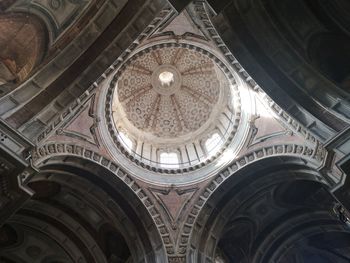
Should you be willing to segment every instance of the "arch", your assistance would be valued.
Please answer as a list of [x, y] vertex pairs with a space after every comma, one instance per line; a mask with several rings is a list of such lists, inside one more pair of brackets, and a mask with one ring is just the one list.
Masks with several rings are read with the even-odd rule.
[[[148, 211], [156, 225], [164, 244], [169, 251], [174, 251], [173, 244], [169, 238], [169, 231], [160, 214], [147, 194], [139, 185], [139, 184], [114, 162], [87, 148], [84, 148], [78, 145], [61, 143], [48, 143], [37, 148], [32, 151], [33, 163], [37, 166], [42, 166], [45, 162], [45, 164], [50, 160], [54, 162], [60, 162], [67, 159], [76, 159], [85, 161], [91, 165], [95, 164], [102, 169], [108, 170], [108, 173], [101, 173], [105, 179], [119, 182], [129, 188], [141, 202], [141, 206], [145, 207]], [[159, 243], [159, 257], [163, 257], [163, 248]], [[157, 242], [158, 240], [157, 233], [154, 233], [155, 237], [151, 239]], [[146, 219], [149, 217], [147, 216], [142, 219]], [[151, 222], [150, 225], [154, 225]]]
[[345, 36], [341, 34], [331, 33], [322, 33], [314, 36], [309, 40], [308, 47], [308, 51], [310, 60], [313, 65], [323, 74], [329, 79], [335, 83], [339, 87], [350, 94], [350, 38]]
[[124, 262], [126, 262], [131, 256], [129, 248], [124, 239], [121, 233], [120, 233], [111, 225], [105, 224], [100, 229], [99, 234], [99, 238], [100, 238], [102, 243], [102, 247], [106, 255], [107, 260], [110, 261], [114, 260]]
[[312, 169], [315, 170], [321, 166], [325, 157], [325, 150], [321, 147], [317, 147], [316, 149], [312, 149], [307, 146], [292, 144], [287, 144], [285, 145], [274, 145], [257, 149], [244, 155], [236, 159], [229, 155], [225, 156], [230, 160], [234, 159], [231, 163], [227, 165], [225, 169], [218, 173], [205, 188], [196, 199], [193, 203], [196, 207], [187, 216], [186, 222], [182, 228], [181, 238], [179, 243], [177, 245], [177, 249], [178, 253], [185, 255], [189, 246], [189, 238], [197, 220], [199, 210], [203, 208], [213, 192], [224, 182], [234, 174], [251, 164], [259, 163], [262, 161], [269, 163], [273, 166], [280, 162], [283, 163], [290, 160], [301, 165], [307, 166]]
[[[228, 223], [228, 227], [224, 235], [223, 235], [218, 243], [218, 247], [224, 248], [224, 250], [229, 249], [235, 255], [234, 262], [244, 262], [249, 263], [249, 259], [248, 254], [251, 249], [250, 245], [257, 229], [257, 227], [254, 221], [247, 217], [243, 217], [232, 220]], [[230, 243], [231, 240], [235, 240], [242, 244], [238, 249]], [[227, 258], [222, 252], [220, 253]], [[216, 247], [216, 255], [218, 249]], [[231, 259], [226, 259], [226, 261]]]
[[[53, 219], [49, 215], [55, 212], [57, 217], [63, 214], [57, 214], [57, 211], [51, 207], [48, 211], [46, 206], [42, 207], [40, 203], [29, 201], [24, 207], [16, 212], [7, 222], [21, 237], [15, 245], [11, 247], [1, 247], [0, 257], [8, 258], [17, 263], [24, 262], [45, 262], [45, 258], [50, 257], [53, 259], [61, 258], [65, 262], [69, 263], [78, 261], [85, 262], [94, 262], [90, 252], [84, 248], [89, 238], [81, 228], [81, 238], [77, 240], [67, 224], [62, 224], [67, 217]], [[30, 209], [36, 206], [40, 210]], [[40, 213], [39, 210], [46, 211], [46, 213]], [[96, 251], [98, 254], [98, 248], [96, 247]], [[62, 238], [65, 242], [61, 242]], [[101, 262], [104, 262], [102, 258]]]
[[[34, 68], [38, 66], [46, 54], [48, 42], [48, 34], [44, 23], [34, 15], [21, 13], [4, 13], [0, 15], [0, 28], [1, 32], [0, 47], [0, 92], [5, 93], [6, 91], [10, 91], [17, 85], [21, 83], [31, 75]], [[1, 97], [4, 94], [0, 94]]]
[[[274, 201], [275, 200], [276, 204], [282, 207], [290, 207], [295, 206], [293, 207], [309, 205], [310, 206], [314, 205], [312, 198], [314, 194], [319, 190], [319, 184], [313, 180], [301, 179], [299, 180], [291, 181], [284, 184], [274, 191], [273, 196]], [[327, 204], [331, 206], [333, 204]]]
[[[270, 104], [275, 108], [275, 103], [289, 115], [305, 127], [309, 127], [309, 132], [323, 142], [346, 127], [346, 121], [349, 117], [347, 95], [343, 90], [337, 88], [332, 82], [321, 76], [315, 68], [308, 64], [306, 52], [299, 54], [298, 40], [289, 40], [300, 33], [292, 31], [301, 27], [288, 25], [290, 21], [285, 18], [291, 16], [290, 8], [286, 8], [287, 4], [293, 5], [300, 4], [300, 11], [309, 12], [301, 1], [289, 1], [276, 10], [277, 5], [282, 5], [278, 0], [275, 4], [270, 1], [233, 1], [232, 4], [226, 6], [220, 15], [211, 16], [204, 2], [198, 2], [198, 14], [202, 19], [201, 26], [223, 52], [236, 70], [246, 79], [250, 86], [256, 90], [271, 97], [274, 102]], [[312, 19], [312, 16], [304, 16], [304, 20], [298, 19], [301, 12], [294, 12], [293, 23], [300, 24], [306, 19]], [[282, 8], [285, 13], [281, 18], [288, 24], [285, 25], [275, 17], [275, 14], [281, 15]], [[340, 102], [338, 106], [334, 107], [334, 99]], [[260, 25], [264, 25], [263, 30], [256, 30]], [[302, 36], [301, 41], [309, 39]], [[310, 127], [311, 122], [314, 126]], [[303, 47], [307, 45], [304, 42]]]
[[[125, 248], [127, 247], [134, 261], [156, 262], [164, 260], [166, 257], [160, 234], [145, 204], [150, 202], [145, 193], [138, 185], [119, 168], [112, 166], [114, 172], [92, 161], [81, 157], [62, 155], [55, 155], [36, 163], [40, 171], [38, 176], [34, 177], [30, 183], [31, 187], [38, 192], [33, 198], [57, 208], [74, 217], [89, 233], [104, 252], [107, 259], [120, 256], [126, 261], [129, 253], [112, 254], [110, 250], [111, 246], [118, 244]], [[89, 215], [100, 219], [104, 218], [106, 222], [101, 226], [89, 219]], [[57, 197], [46, 198], [51, 195]], [[77, 203], [77, 205], [68, 205]]]
[[[321, 196], [329, 201], [313, 209], [318, 210], [325, 209], [332, 205], [332, 197], [327, 190], [327, 184], [321, 178], [316, 169], [306, 165], [302, 159], [290, 156], [272, 157], [257, 161], [246, 166], [232, 174], [218, 184], [214, 179], [202, 195], [208, 199], [204, 202], [202, 201], [201, 209], [193, 222], [196, 227], [190, 234], [188, 262], [211, 262], [215, 255], [215, 250], [221, 239], [230, 233], [229, 226], [229, 221], [237, 218], [246, 217], [253, 219], [267, 217], [273, 210], [278, 211], [282, 211], [278, 203], [272, 202], [275, 195], [274, 190], [279, 187], [290, 184], [294, 182], [311, 182], [311, 186], [317, 185], [317, 191], [304, 197], [309, 201], [316, 196]], [[291, 207], [289, 206], [282, 208], [290, 211], [289, 217], [296, 216], [300, 214], [307, 213], [310, 207], [299, 208], [297, 204]], [[246, 252], [242, 252], [242, 248], [236, 251], [240, 251], [242, 257], [246, 253], [251, 256], [243, 262], [251, 262], [252, 247], [248, 246]], [[253, 218], [248, 212], [251, 207], [255, 207], [255, 215]], [[260, 225], [256, 221], [247, 233], [253, 233], [254, 226]], [[261, 239], [268, 233], [259, 235]], [[259, 236], [256, 233], [254, 239]], [[314, 201], [311, 205], [316, 205]], [[279, 217], [275, 220], [281, 220]], [[197, 248], [198, 252], [194, 252]], [[315, 188], [311, 187], [313, 191]]]
[[[317, 218], [308, 217], [308, 219], [300, 217], [298, 222], [294, 220], [287, 223], [293, 223], [293, 225], [289, 227], [284, 227], [284, 231], [280, 230], [282, 232], [274, 232], [275, 236], [267, 241], [260, 249], [263, 249], [264, 253], [256, 254], [252, 261], [266, 263], [271, 262], [288, 262], [297, 255], [300, 261], [296, 262], [337, 262], [342, 263], [349, 262], [350, 242], [350, 235], [349, 231], [345, 225], [341, 225], [339, 221], [334, 218], [330, 218], [328, 214], [319, 214]], [[269, 241], [269, 245], [265, 244]]]

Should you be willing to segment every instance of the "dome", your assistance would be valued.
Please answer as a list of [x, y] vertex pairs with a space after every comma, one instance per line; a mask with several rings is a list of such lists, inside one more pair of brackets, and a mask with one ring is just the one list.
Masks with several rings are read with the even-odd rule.
[[[212, 119], [218, 115], [224, 103], [224, 88], [220, 88], [228, 85], [224, 76], [210, 58], [199, 52], [179, 47], [166, 47], [146, 52], [133, 60], [121, 74], [117, 83], [117, 90], [114, 101], [116, 111], [115, 120], [118, 126], [126, 128], [129, 135], [135, 138], [142, 137], [145, 142], [153, 142], [156, 138], [159, 143], [173, 143], [177, 144], [193, 138], [194, 133], [198, 134], [209, 128]], [[126, 115], [126, 119], [118, 117]]]
[[235, 79], [222, 61], [211, 52], [204, 48], [187, 43], [162, 43], [146, 47], [134, 53], [116, 73], [110, 85], [107, 101], [106, 113], [109, 131], [119, 152], [138, 166], [160, 173], [184, 174], [206, 166], [218, 158], [231, 145], [240, 123], [241, 115], [241, 102], [240, 93]]

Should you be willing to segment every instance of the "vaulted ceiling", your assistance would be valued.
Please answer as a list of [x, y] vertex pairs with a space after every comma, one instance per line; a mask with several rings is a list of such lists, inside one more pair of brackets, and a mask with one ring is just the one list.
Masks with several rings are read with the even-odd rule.
[[179, 1], [173, 0], [7, 0], [0, 3], [0, 261], [10, 263], [113, 262], [197, 262], [289, 262], [293, 263], [328, 262], [346, 262], [350, 261], [349, 199], [350, 107], [349, 102], [350, 50], [350, 6], [346, 0], [323, 1], [295, 0], [278, 1], [272, 0]]

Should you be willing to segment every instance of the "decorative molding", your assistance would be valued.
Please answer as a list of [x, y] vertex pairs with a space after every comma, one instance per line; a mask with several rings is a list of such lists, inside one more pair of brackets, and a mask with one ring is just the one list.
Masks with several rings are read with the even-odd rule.
[[[56, 132], [58, 135], [62, 135], [73, 138], [88, 142], [95, 146], [99, 147], [100, 145], [99, 141], [97, 137], [96, 130], [98, 124], [100, 120], [98, 116], [94, 113], [95, 101], [96, 94], [93, 94], [88, 101], [86, 101], [84, 105], [82, 105], [75, 115], [71, 116], [65, 121], [63, 127], [57, 130]], [[87, 118], [90, 118], [93, 123], [88, 130], [83, 129], [79, 130], [70, 129], [69, 126], [73, 124], [75, 120], [79, 120], [85, 112], [87, 110]], [[85, 131], [87, 133], [81, 133]], [[90, 135], [86, 134], [90, 132]]]
[[107, 158], [96, 152], [84, 147], [78, 145], [66, 143], [48, 143], [35, 149], [32, 153], [34, 164], [38, 167], [47, 160], [53, 157], [62, 156], [76, 156], [93, 162], [104, 167], [120, 178], [135, 194], [149, 212], [157, 228], [162, 239], [168, 255], [174, 254], [174, 245], [170, 237], [169, 231], [161, 215], [154, 204], [151, 199], [142, 188], [134, 179], [115, 163]]
[[[142, 50], [135, 54], [124, 63], [115, 74], [108, 88], [106, 97], [105, 116], [107, 121], [107, 125], [109, 133], [116, 146], [120, 151], [122, 153], [132, 161], [143, 168], [160, 173], [170, 173], [172, 174], [183, 173], [199, 169], [218, 158], [234, 138], [240, 123], [241, 117], [241, 100], [235, 78], [222, 60], [213, 53], [198, 46], [185, 42], [181, 43], [177, 42], [170, 42], [154, 44]], [[113, 93], [116, 85], [119, 78], [128, 67], [130, 65], [137, 60], [137, 58], [153, 50], [164, 48], [172, 48], [170, 47], [181, 48], [180, 50], [194, 50], [208, 56], [222, 71], [225, 75], [227, 79], [233, 87], [232, 93], [235, 94], [235, 109], [233, 126], [232, 130], [229, 134], [228, 138], [223, 147], [214, 156], [195, 165], [178, 169], [164, 168], [146, 163], [140, 157], [140, 159], [129, 153], [129, 152], [119, 140], [118, 136], [118, 132], [115, 126], [113, 118]]]
[[271, 157], [293, 156], [292, 157], [302, 158], [314, 166], [321, 166], [326, 157], [327, 152], [320, 144], [314, 149], [307, 146], [292, 144], [283, 144], [281, 145], [275, 145], [258, 149], [236, 159], [232, 162], [216, 176], [211, 181], [208, 185], [196, 199], [194, 203], [193, 208], [188, 215], [181, 230], [180, 239], [179, 237], [180, 243], [177, 244], [177, 253], [180, 255], [186, 255], [187, 250], [194, 225], [201, 210], [212, 194], [226, 179], [233, 175], [238, 171], [250, 164], [259, 160]]
[[26, 187], [29, 180], [37, 171], [32, 167], [30, 159], [30, 154], [29, 152], [33, 147], [32, 143], [25, 138], [19, 133], [4, 122], [0, 120], [0, 226], [19, 208], [22, 206], [25, 201], [33, 195], [33, 192]]
[[170, 263], [184, 263], [186, 262], [186, 258], [184, 257], [170, 257], [168, 258], [169, 262]]
[[158, 189], [149, 187], [148, 189], [156, 199], [161, 207], [163, 208], [166, 213], [173, 230], [175, 230], [178, 228], [179, 218], [181, 218], [181, 214], [186, 206], [190, 201], [192, 197], [199, 188], [179, 189], [170, 188], [166, 189]]
[[261, 143], [274, 138], [286, 135], [292, 135], [293, 133], [294, 132], [287, 130], [283, 130], [285, 131], [280, 131], [268, 134], [268, 135], [263, 136], [256, 138], [256, 133], [253, 138], [251, 138], [252, 140], [250, 144], [249, 143], [249, 147], [253, 146], [257, 144]]
[[41, 1], [37, 0], [29, 1], [25, 1], [21, 0], [13, 4], [7, 11], [12, 12], [28, 12], [40, 17], [47, 24], [48, 30], [51, 34], [52, 42], [54, 42], [60, 35], [63, 32], [79, 19], [81, 15], [83, 15], [90, 6], [92, 5], [93, 1], [89, 0], [53, 0]]
[[[63, 211], [42, 202], [35, 200], [28, 200], [24, 206], [24, 210], [31, 212], [26, 214], [17, 213], [6, 222], [11, 226], [15, 228], [20, 237], [16, 242], [15, 246], [4, 248], [4, 250], [8, 249], [9, 255], [18, 253], [22, 255], [25, 261], [26, 251], [27, 251], [34, 247], [42, 248], [42, 258], [49, 258], [53, 261], [56, 257], [58, 261], [69, 262], [72, 260], [75, 262], [82, 262], [86, 261], [84, 253], [78, 249], [77, 243], [69, 239], [69, 232], [75, 232], [80, 234], [80, 239], [79, 241], [91, 246], [98, 246], [92, 238], [87, 232], [87, 230], [71, 217]], [[50, 217], [66, 227], [58, 227], [56, 222], [45, 220], [35, 216], [39, 214], [45, 215]], [[101, 257], [99, 262], [105, 263], [106, 261], [100, 249], [97, 248], [95, 260], [99, 257]], [[55, 256], [50, 250], [54, 249], [58, 252]], [[57, 243], [57, 240], [66, 240], [66, 242]], [[27, 238], [32, 235], [36, 238]], [[47, 250], [48, 246], [52, 249]]]
[[292, 136], [295, 134], [289, 128], [282, 126], [276, 119], [276, 123], [278, 123], [279, 127], [283, 130], [280, 130], [274, 131], [268, 134], [265, 134], [262, 136], [257, 137], [257, 136], [259, 129], [255, 124], [256, 120], [260, 118], [260, 116], [253, 115], [249, 121], [250, 125], [250, 136], [248, 136], [248, 140], [246, 144], [247, 148], [257, 145], [271, 139], [278, 137], [287, 135], [288, 136]]
[[206, 2], [202, 0], [198, 0], [194, 2], [196, 11], [206, 31], [210, 37], [213, 42], [226, 58], [228, 62], [232, 65], [233, 70], [238, 73], [241, 77], [253, 90], [257, 92], [258, 96], [269, 105], [270, 109], [289, 127], [296, 133], [300, 134], [304, 138], [309, 141], [315, 144], [319, 144], [319, 142], [307, 129], [294, 119], [290, 116], [269, 97], [264, 91], [252, 78], [245, 70], [240, 64], [225, 44], [217, 32], [214, 26], [211, 22], [207, 9]]
[[137, 48], [139, 44], [153, 34], [154, 30], [166, 20], [174, 14], [174, 9], [168, 8], [160, 12], [160, 13], [145, 29], [136, 39], [120, 56], [88, 89], [80, 96], [75, 100], [61, 113], [59, 117], [54, 120], [49, 127], [38, 136], [36, 140], [40, 143], [53, 134], [57, 129], [61, 127], [63, 122], [75, 114], [86, 101], [90, 99], [91, 95], [95, 92], [96, 88], [122, 65], [129, 57], [132, 52]]

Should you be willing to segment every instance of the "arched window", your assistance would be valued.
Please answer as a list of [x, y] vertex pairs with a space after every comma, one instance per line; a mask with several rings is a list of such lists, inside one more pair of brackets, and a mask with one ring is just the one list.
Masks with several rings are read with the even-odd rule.
[[132, 149], [133, 143], [131, 139], [126, 136], [123, 132], [119, 132], [118, 137], [118, 138], [120, 141], [126, 148], [127, 149], [131, 151]]
[[174, 152], [166, 153], [164, 152], [160, 154], [160, 163], [162, 167], [169, 168], [177, 168], [179, 167], [179, 163], [178, 154]]
[[211, 137], [206, 140], [205, 145], [207, 151], [209, 155], [212, 155], [216, 153], [220, 148], [222, 142], [222, 138], [221, 137], [218, 133], [214, 133]]

